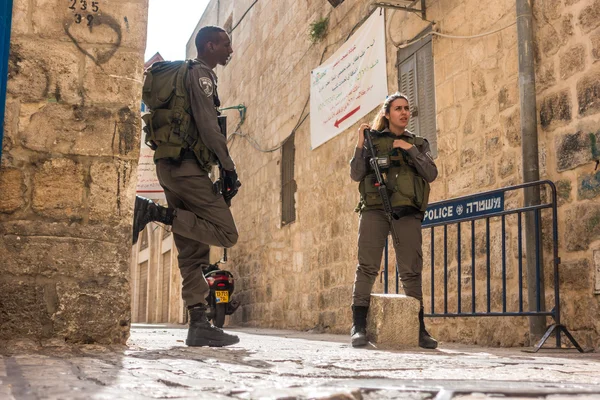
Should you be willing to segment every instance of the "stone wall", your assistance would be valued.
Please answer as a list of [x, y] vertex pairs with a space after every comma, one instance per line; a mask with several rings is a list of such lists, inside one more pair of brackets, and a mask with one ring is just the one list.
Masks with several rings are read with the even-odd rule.
[[140, 137], [139, 114], [147, 18], [147, 0], [70, 2], [54, 0], [14, 0], [9, 73], [0, 182], [0, 250], [2, 261], [0, 268], [0, 339], [27, 338], [38, 340], [55, 339], [68, 342], [124, 343], [129, 335], [130, 313], [128, 274], [130, 252], [132, 208]]
[[[234, 314], [233, 323], [297, 329], [322, 329], [342, 333], [349, 332], [351, 291], [356, 261], [356, 236], [359, 217], [352, 211], [358, 200], [357, 184], [350, 180], [348, 163], [355, 143], [357, 125], [316, 149], [311, 151], [308, 118], [295, 133], [296, 222], [281, 225], [281, 151], [261, 152], [239, 135], [229, 144], [244, 186], [233, 202], [233, 210], [240, 233], [239, 243], [231, 252], [231, 269], [235, 271], [242, 308]], [[598, 2], [590, 0], [536, 2], [534, 10], [535, 23], [541, 176], [557, 182], [560, 198], [559, 217], [563, 320], [583, 344], [598, 345], [600, 329], [594, 315], [598, 314], [598, 264], [600, 244], [599, 210], [595, 200], [600, 188], [592, 159], [598, 157], [598, 43]], [[439, 177], [432, 187], [432, 200], [441, 200], [522, 182], [516, 17], [514, 1], [475, 0], [427, 1], [427, 18], [436, 22], [436, 30], [456, 36], [474, 36], [502, 28], [498, 33], [470, 39], [433, 38], [435, 73]], [[333, 9], [328, 2], [306, 0], [254, 5], [232, 34], [235, 54], [229, 66], [217, 69], [220, 80], [219, 91], [225, 106], [246, 103], [249, 115], [238, 131], [253, 138], [264, 149], [274, 149], [289, 135], [300, 118], [309, 94], [309, 72], [334, 52], [369, 10], [368, 1], [348, 0]], [[443, 340], [508, 346], [528, 343], [527, 319], [521, 318], [431, 319], [432, 331]], [[395, 42], [409, 41], [428, 25], [413, 14], [386, 11], [387, 63], [389, 92], [398, 90]], [[199, 25], [222, 24], [231, 18], [235, 26], [253, 1], [212, 1]], [[509, 279], [509, 304], [515, 305], [516, 223], [509, 220]], [[309, 24], [322, 16], [329, 16], [329, 31], [324, 40], [312, 45], [308, 36]], [[452, 296], [457, 292], [457, 257], [449, 260], [449, 273], [455, 283], [449, 287]], [[491, 236], [492, 253], [499, 254], [502, 240], [498, 232]], [[477, 237], [477, 269], [481, 268], [483, 237]], [[522, 195], [507, 196], [508, 205], [520, 205]], [[231, 133], [239, 120], [235, 113], [229, 112]], [[470, 269], [462, 268], [460, 280], [469, 283]], [[492, 277], [498, 283], [501, 265], [493, 265]], [[425, 290], [428, 296], [429, 268], [426, 261]], [[553, 304], [552, 290], [546, 290], [546, 304]], [[450, 232], [449, 241], [456, 244], [456, 232]], [[550, 264], [545, 279], [551, 282]], [[188, 56], [196, 56], [188, 45]], [[379, 279], [375, 290], [383, 290]]]

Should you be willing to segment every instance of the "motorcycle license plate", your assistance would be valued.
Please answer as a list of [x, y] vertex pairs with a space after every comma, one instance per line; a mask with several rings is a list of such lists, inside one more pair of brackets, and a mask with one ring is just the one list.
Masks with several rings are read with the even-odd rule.
[[216, 304], [217, 303], [228, 303], [229, 301], [229, 292], [227, 291], [215, 291]]

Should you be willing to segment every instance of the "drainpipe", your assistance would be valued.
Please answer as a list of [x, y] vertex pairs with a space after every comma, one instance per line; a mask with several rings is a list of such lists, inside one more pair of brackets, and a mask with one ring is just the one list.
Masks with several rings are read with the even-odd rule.
[[[525, 183], [539, 180], [539, 165], [537, 123], [536, 95], [533, 46], [533, 21], [531, 0], [516, 0], [519, 64], [520, 116], [522, 139], [522, 159], [523, 179]], [[530, 211], [526, 216], [525, 226], [528, 299], [529, 309], [534, 311], [537, 307], [538, 294], [540, 298], [540, 309], [545, 310], [544, 270], [543, 263], [540, 267], [539, 286], [536, 281], [536, 232], [534, 214]], [[530, 337], [532, 341], [537, 341], [544, 333], [546, 329], [546, 317], [542, 316], [529, 316]], [[540, 205], [540, 187], [525, 188], [525, 206]]]

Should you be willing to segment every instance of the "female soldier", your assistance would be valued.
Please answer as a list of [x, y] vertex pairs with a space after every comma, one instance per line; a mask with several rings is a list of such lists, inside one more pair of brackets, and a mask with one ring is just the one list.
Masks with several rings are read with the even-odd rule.
[[382, 160], [382, 169], [394, 213], [398, 219], [394, 219], [393, 224], [398, 237], [399, 245], [395, 245], [396, 259], [405, 294], [421, 301], [419, 340], [419, 346], [426, 348], [437, 348], [437, 341], [430, 336], [425, 328], [423, 316], [422, 289], [422, 243], [421, 224], [427, 205], [429, 193], [429, 184], [438, 176], [437, 168], [431, 156], [428, 141], [406, 130], [410, 116], [409, 98], [400, 93], [394, 93], [387, 98], [375, 119], [372, 127], [363, 123], [358, 130], [358, 140], [354, 156], [351, 161], [351, 178], [359, 184], [361, 198], [358, 208], [360, 215], [358, 245], [358, 262], [353, 290], [353, 326], [351, 332], [352, 346], [357, 347], [367, 345], [366, 323], [372, 287], [379, 272], [385, 241], [391, 229], [390, 223], [383, 209], [381, 197], [376, 186], [375, 176], [369, 164], [370, 153], [365, 146], [364, 129], [373, 129], [371, 136], [378, 158]]

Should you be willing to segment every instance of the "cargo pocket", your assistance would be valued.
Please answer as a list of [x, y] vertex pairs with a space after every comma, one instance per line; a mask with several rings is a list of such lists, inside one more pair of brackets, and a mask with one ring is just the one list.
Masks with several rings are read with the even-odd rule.
[[375, 174], [369, 174], [360, 182], [359, 189], [364, 200], [365, 206], [371, 206], [382, 205], [382, 201], [379, 192], [378, 187], [374, 186], [377, 182]]
[[412, 176], [406, 168], [392, 168], [388, 175], [388, 180], [391, 182], [390, 187], [393, 188], [392, 203], [395, 206], [408, 206], [414, 201], [415, 193], [414, 183], [412, 179]]

